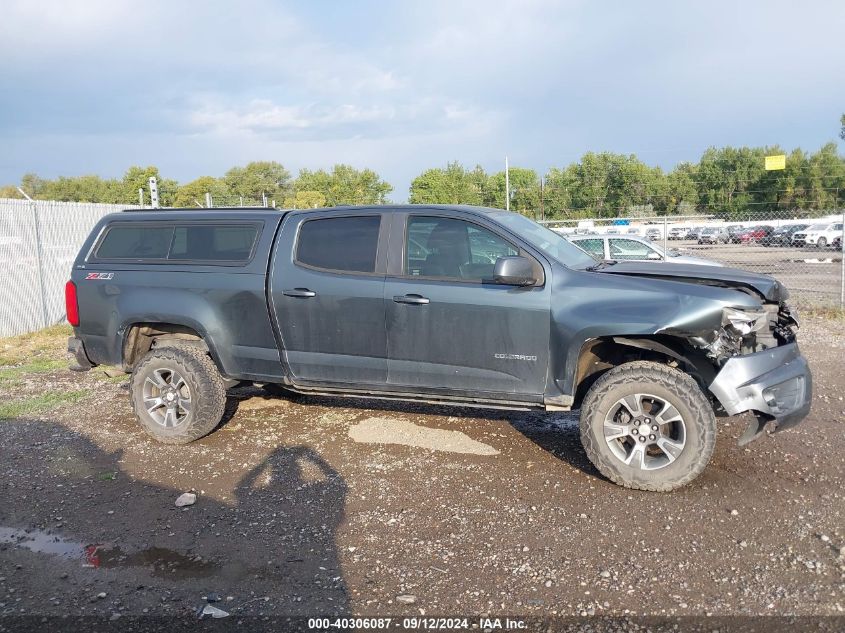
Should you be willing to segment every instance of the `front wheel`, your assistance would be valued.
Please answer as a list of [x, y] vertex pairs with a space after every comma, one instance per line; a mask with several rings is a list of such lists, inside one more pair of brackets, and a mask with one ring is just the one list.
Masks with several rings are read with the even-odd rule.
[[224, 381], [212, 359], [201, 349], [185, 346], [155, 348], [148, 353], [134, 369], [130, 383], [132, 407], [137, 419], [146, 432], [160, 442], [170, 444], [187, 444], [210, 433], [222, 421], [226, 400], [226, 391]]
[[820, 249], [825, 249], [827, 245], [827, 241], [825, 237], [820, 237], [817, 242], [817, 247]]
[[581, 410], [580, 427], [581, 440], [588, 457], [595, 467], [610, 480], [625, 487], [653, 491], [669, 491], [685, 485], [694, 479], [704, 470], [714, 450], [716, 430], [715, 416], [709, 402], [694, 379], [679, 370], [655, 362], [637, 361], [624, 364], [609, 371], [596, 381], [585, 397]]

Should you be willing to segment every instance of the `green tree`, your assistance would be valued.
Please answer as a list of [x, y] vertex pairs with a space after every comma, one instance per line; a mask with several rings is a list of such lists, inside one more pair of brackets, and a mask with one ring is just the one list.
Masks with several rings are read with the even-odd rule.
[[484, 200], [484, 189], [488, 178], [479, 165], [470, 173], [459, 162], [452, 162], [447, 164], [446, 168], [435, 168], [427, 170], [413, 180], [410, 189], [409, 202], [413, 204], [459, 204], [482, 205]]
[[[510, 210], [533, 217], [539, 214], [540, 183], [537, 173], [531, 169], [512, 167], [507, 170], [510, 190]], [[484, 205], [502, 209], [506, 208], [506, 183], [505, 172], [501, 171], [489, 176], [485, 192]]]
[[393, 189], [391, 185], [381, 179], [376, 172], [368, 169], [358, 170], [348, 165], [336, 164], [329, 173], [324, 170], [313, 171], [302, 168], [294, 184], [294, 191], [298, 192], [303, 191], [318, 192], [324, 196], [326, 206], [349, 205], [361, 205], [384, 204], [387, 200], [387, 196]]
[[741, 148], [725, 147], [720, 149], [712, 148], [707, 149], [698, 165], [699, 197], [702, 211], [716, 214], [729, 219], [738, 219], [751, 212], [756, 211], [755, 198], [758, 194], [760, 181], [765, 172], [764, 163], [765, 151], [761, 148]]
[[21, 187], [27, 195], [33, 198], [39, 197], [46, 181], [38, 176], [34, 173], [25, 173], [21, 179]]
[[10, 199], [8, 198], [17, 199], [23, 199], [23, 197], [17, 189], [16, 185], [5, 185], [0, 187], [0, 198]]
[[665, 197], [657, 205], [658, 211], [663, 214], [679, 214], [684, 209], [692, 210], [698, 202], [698, 192], [696, 180], [697, 166], [688, 162], [681, 162], [665, 176]]
[[210, 176], [202, 176], [194, 180], [178, 187], [176, 194], [173, 201], [173, 205], [177, 207], [194, 207], [198, 204], [205, 206], [206, 202], [206, 193], [210, 193], [212, 197], [212, 204], [216, 206], [223, 206], [231, 203], [228, 187], [225, 182], [218, 178]]
[[162, 178], [157, 167], [153, 166], [142, 167], [138, 166], [131, 166], [126, 171], [121, 181], [119, 198], [116, 202], [128, 204], [137, 204], [139, 200], [139, 189], [144, 189], [145, 204], [150, 204], [149, 177], [156, 177], [160, 206], [165, 207], [173, 206], [173, 202], [179, 185], [175, 180]]
[[325, 196], [321, 193], [317, 191], [297, 191], [292, 195], [284, 200], [284, 208], [307, 209], [320, 208], [325, 206], [326, 200]]
[[262, 196], [266, 196], [268, 200], [276, 199], [281, 202], [290, 191], [291, 185], [289, 172], [280, 163], [273, 161], [253, 161], [242, 167], [234, 167], [225, 173], [223, 179], [231, 195], [244, 198], [244, 201], [252, 204], [262, 202]]
[[121, 198], [120, 184], [114, 180], [105, 180], [96, 175], [85, 175], [76, 177], [67, 177], [61, 176], [54, 180], [45, 180], [38, 195], [40, 199], [66, 201], [105, 203], [111, 203], [128, 202]]

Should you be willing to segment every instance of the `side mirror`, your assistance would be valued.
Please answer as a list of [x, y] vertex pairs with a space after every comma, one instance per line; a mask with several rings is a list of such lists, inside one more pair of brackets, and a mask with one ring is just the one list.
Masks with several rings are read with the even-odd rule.
[[662, 259], [660, 255], [656, 252], [652, 251], [650, 251], [647, 256], [648, 261], [649, 260], [658, 260]]
[[505, 285], [524, 286], [534, 285], [537, 281], [534, 272], [534, 268], [530, 260], [521, 256], [498, 257], [494, 267], [493, 278], [493, 283]]

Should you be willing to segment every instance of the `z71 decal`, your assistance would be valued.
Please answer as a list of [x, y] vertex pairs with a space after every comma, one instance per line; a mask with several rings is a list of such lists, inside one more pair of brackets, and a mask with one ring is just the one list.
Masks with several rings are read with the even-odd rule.
[[114, 273], [110, 272], [92, 272], [86, 274], [85, 280], [108, 280], [113, 279]]

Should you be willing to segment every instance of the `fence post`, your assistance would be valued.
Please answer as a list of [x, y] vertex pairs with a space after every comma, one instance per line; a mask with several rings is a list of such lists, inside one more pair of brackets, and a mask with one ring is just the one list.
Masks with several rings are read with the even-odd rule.
[[47, 327], [50, 325], [47, 310], [47, 306], [45, 292], [46, 292], [44, 278], [44, 267], [43, 248], [41, 236], [39, 215], [36, 202], [32, 201], [31, 206], [33, 212], [35, 229], [37, 257], [38, 275], [40, 291], [40, 298], [41, 302], [43, 327]]
[[845, 207], [843, 207], [842, 214], [842, 220], [843, 224], [840, 248], [841, 259], [840, 266], [840, 308], [845, 310]]
[[664, 261], [667, 261], [668, 253], [668, 216], [664, 214], [663, 239]]
[[43, 265], [44, 267], [43, 250], [40, 232], [40, 224], [39, 215], [36, 202], [20, 187], [16, 188], [30, 203], [33, 214], [36, 243], [36, 250], [38, 277], [39, 283], [43, 327], [48, 327], [49, 323], [46, 300]]

